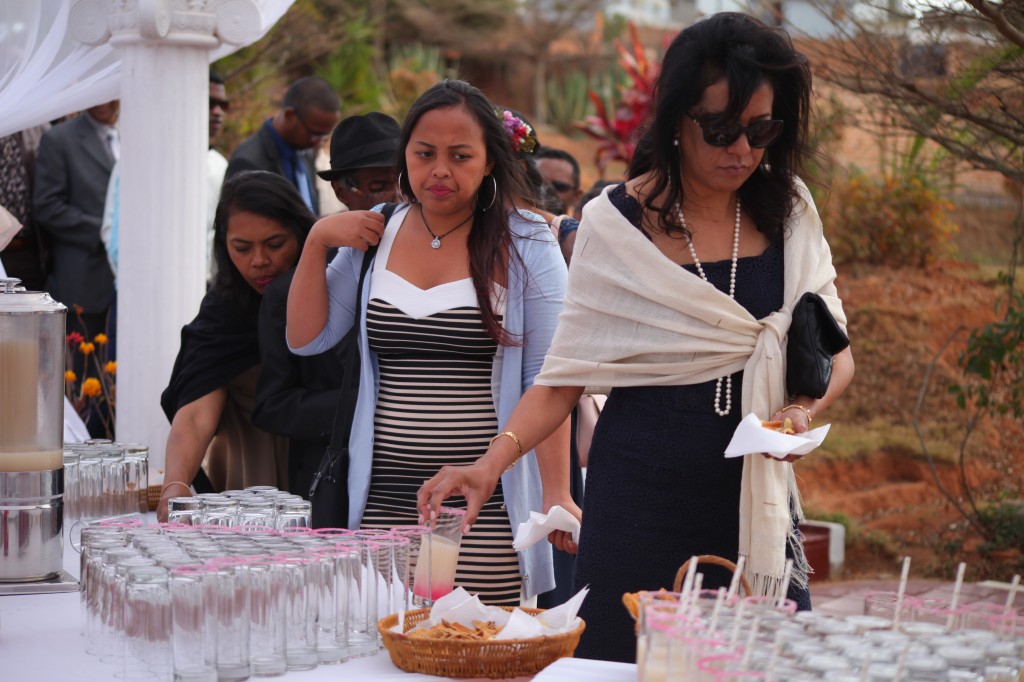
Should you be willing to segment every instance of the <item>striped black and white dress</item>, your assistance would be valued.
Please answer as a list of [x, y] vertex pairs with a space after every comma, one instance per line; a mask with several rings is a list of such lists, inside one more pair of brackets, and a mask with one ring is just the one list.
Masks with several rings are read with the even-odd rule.
[[[498, 344], [487, 335], [470, 278], [422, 290], [385, 269], [391, 241], [384, 238], [374, 266], [367, 315], [369, 347], [377, 354], [380, 380], [374, 424], [374, 451], [370, 488], [362, 528], [385, 528], [416, 523], [416, 493], [421, 484], [445, 465], [470, 464], [483, 454], [498, 426], [491, 387], [492, 369]], [[521, 581], [517, 556], [512, 547], [512, 533], [500, 486], [485, 506], [469, 534], [463, 537], [455, 583], [480, 597], [485, 603], [519, 605]], [[457, 507], [461, 499], [448, 501]]]

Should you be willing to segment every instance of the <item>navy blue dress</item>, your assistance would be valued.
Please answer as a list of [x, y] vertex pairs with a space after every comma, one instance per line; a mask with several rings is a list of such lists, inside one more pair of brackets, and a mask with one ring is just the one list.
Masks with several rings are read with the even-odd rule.
[[[576, 653], [577, 657], [631, 662], [635, 660], [634, 623], [620, 600], [624, 593], [671, 587], [678, 568], [693, 555], [712, 554], [736, 561], [738, 554], [740, 488], [743, 458], [725, 459], [723, 453], [742, 416], [742, 371], [732, 375], [732, 411], [723, 418], [714, 413], [715, 380], [695, 385], [612, 389], [595, 429], [586, 478], [582, 528], [574, 582], [575, 590], [589, 585], [591, 590], [579, 613], [588, 625]], [[738, 259], [735, 299], [758, 320], [783, 307], [784, 260], [782, 242], [774, 242], [759, 256]], [[611, 191], [609, 198], [630, 222], [639, 226], [641, 206], [619, 186]], [[732, 260], [701, 263], [710, 283], [727, 293]], [[701, 564], [704, 589], [728, 585], [731, 576], [726, 570]], [[809, 594], [792, 590], [790, 596], [809, 609]], [[684, 266], [698, 277], [695, 266]]]

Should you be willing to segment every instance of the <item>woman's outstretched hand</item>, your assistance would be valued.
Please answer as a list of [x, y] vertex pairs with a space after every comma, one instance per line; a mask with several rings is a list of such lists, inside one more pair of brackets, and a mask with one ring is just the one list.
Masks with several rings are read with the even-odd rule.
[[478, 516], [483, 505], [494, 493], [502, 472], [496, 470], [483, 461], [478, 461], [470, 465], [462, 466], [445, 466], [434, 476], [423, 484], [418, 492], [417, 506], [422, 522], [428, 522], [436, 519], [443, 501], [454, 496], [463, 496], [467, 503], [467, 511], [462, 533], [467, 533]]

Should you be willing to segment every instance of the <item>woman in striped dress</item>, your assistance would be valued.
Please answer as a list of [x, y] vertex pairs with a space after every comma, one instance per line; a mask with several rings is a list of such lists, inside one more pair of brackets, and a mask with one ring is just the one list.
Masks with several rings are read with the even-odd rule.
[[[289, 297], [287, 334], [290, 347], [298, 354], [318, 353], [335, 345], [355, 322], [359, 324], [362, 367], [350, 449], [350, 526], [384, 528], [417, 522], [416, 494], [420, 485], [444, 466], [472, 463], [484, 452], [539, 369], [553, 333], [565, 289], [566, 271], [554, 239], [540, 218], [514, 210], [514, 201], [527, 194], [504, 126], [481, 91], [461, 81], [443, 81], [421, 95], [405, 119], [397, 162], [401, 189], [413, 202], [398, 208], [386, 226], [377, 212], [349, 212], [319, 220], [306, 243], [309, 256], [300, 260]], [[565, 483], [569, 471], [543, 465], [561, 458], [543, 456], [544, 450], [568, 449], [568, 426], [530, 452], [507, 472], [462, 544], [455, 582], [490, 603], [517, 604], [553, 587], [550, 546], [539, 544], [517, 555], [511, 548], [513, 530], [534, 511], [546, 511], [540, 480]], [[379, 245], [363, 291], [355, 291], [362, 259], [368, 246]], [[330, 247], [340, 251], [325, 273], [321, 264]], [[353, 320], [358, 295], [364, 301], [362, 320]]]

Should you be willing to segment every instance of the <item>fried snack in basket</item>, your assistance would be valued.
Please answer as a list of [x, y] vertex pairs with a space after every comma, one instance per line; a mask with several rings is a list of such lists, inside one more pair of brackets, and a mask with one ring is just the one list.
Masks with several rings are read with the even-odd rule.
[[474, 630], [458, 622], [452, 622], [442, 619], [441, 623], [435, 625], [429, 628], [419, 629], [407, 633], [410, 638], [441, 640], [455, 639], [484, 641], [492, 639], [500, 630], [493, 621], [472, 621]]
[[793, 435], [796, 433], [791, 419], [786, 417], [783, 421], [773, 421], [761, 420], [762, 427], [789, 435]]
[[651, 594], [655, 600], [676, 601], [676, 596], [663, 588], [655, 592], [650, 592], [644, 591], [632, 593], [625, 593], [622, 597], [622, 602], [634, 619], [638, 618], [641, 596], [645, 594]]

